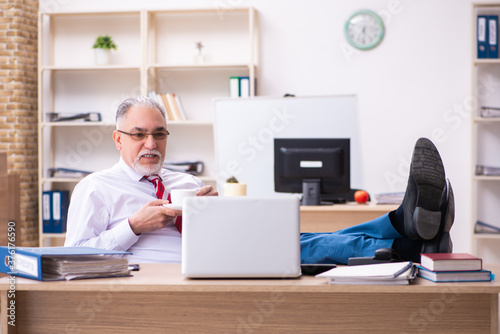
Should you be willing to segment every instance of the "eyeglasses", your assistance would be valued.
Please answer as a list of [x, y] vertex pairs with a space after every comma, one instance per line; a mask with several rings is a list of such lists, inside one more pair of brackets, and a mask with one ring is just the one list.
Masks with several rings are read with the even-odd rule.
[[134, 140], [137, 141], [141, 141], [147, 138], [147, 136], [152, 136], [154, 140], [164, 140], [170, 134], [168, 130], [162, 131], [156, 131], [152, 133], [140, 132], [132, 133], [124, 132], [126, 131], [116, 130], [119, 132], [125, 134], [129, 136]]

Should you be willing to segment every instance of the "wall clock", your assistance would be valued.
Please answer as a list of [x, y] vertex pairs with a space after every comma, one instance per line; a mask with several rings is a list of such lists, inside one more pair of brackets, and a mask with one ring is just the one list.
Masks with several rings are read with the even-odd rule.
[[385, 32], [384, 23], [378, 14], [370, 10], [359, 10], [352, 14], [346, 22], [344, 30], [345, 36], [350, 45], [361, 50], [369, 50], [375, 48], [382, 41]]

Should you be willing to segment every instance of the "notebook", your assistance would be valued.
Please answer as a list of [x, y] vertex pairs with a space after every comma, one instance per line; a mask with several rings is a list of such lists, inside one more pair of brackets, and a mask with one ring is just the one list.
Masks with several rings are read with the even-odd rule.
[[183, 206], [182, 259], [182, 274], [187, 278], [274, 278], [297, 277], [301, 275], [300, 264], [300, 223], [299, 200], [296, 196], [265, 198], [255, 198], [243, 196], [236, 197], [192, 197], [184, 199]]

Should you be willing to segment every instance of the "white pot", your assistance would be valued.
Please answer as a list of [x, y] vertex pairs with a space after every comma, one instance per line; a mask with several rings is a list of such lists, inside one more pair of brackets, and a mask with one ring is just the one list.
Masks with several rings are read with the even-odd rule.
[[224, 196], [246, 196], [246, 184], [242, 183], [225, 183], [224, 186]]
[[96, 48], [95, 50], [94, 48], [95, 60], [95, 64], [98, 65], [108, 65], [110, 62], [110, 49], [106, 49]]

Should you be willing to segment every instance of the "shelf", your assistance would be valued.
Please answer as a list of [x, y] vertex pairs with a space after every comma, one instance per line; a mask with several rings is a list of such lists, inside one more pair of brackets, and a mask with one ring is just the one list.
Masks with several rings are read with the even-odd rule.
[[151, 69], [156, 69], [163, 70], [161, 69], [169, 70], [173, 70], [178, 69], [182, 70], [197, 69], [219, 69], [223, 68], [228, 69], [248, 69], [254, 67], [254, 65], [248, 64], [239, 63], [229, 64], [211, 64], [207, 63], [199, 64], [189, 63], [191, 64], [152, 64], [147, 66]]
[[478, 176], [480, 175], [474, 175], [473, 178], [474, 181], [500, 181], [500, 176], [490, 176], [484, 175]]
[[500, 117], [474, 117], [473, 120], [474, 123], [491, 123], [500, 122]]
[[45, 238], [52, 238], [65, 239], [66, 237], [66, 233], [45, 233], [43, 234]]
[[474, 61], [474, 65], [489, 64], [500, 64], [500, 59], [498, 58], [491, 59], [487, 58], [483, 58], [485, 59], [475, 59]]
[[483, 234], [474, 233], [473, 236], [474, 238], [479, 239], [500, 239], [500, 234], [488, 233], [481, 233]]
[[[97, 171], [112, 167], [121, 156], [111, 136], [116, 127], [115, 114], [120, 103], [128, 97], [145, 96], [150, 92], [164, 93], [175, 93], [180, 100], [186, 115], [185, 120], [179, 121], [167, 120], [171, 134], [167, 150], [168, 159], [179, 161], [203, 161], [205, 165], [204, 176], [198, 176], [205, 184], [216, 185], [215, 151], [213, 141], [213, 98], [229, 96], [229, 77], [234, 76], [248, 76], [250, 80], [250, 92], [254, 97], [258, 59], [258, 40], [257, 12], [252, 8], [224, 8], [215, 6], [195, 9], [166, 9], [158, 8], [127, 11], [39, 13], [38, 45], [39, 49], [38, 71], [39, 185], [40, 198], [43, 191], [62, 188], [71, 192], [82, 178], [60, 177], [48, 177], [47, 168], [56, 166], [64, 168]], [[110, 65], [96, 65], [92, 47], [97, 36], [106, 34], [112, 37], [118, 47], [112, 51]], [[93, 111], [101, 113], [101, 122], [70, 121], [48, 122], [47, 112], [75, 114]], [[65, 234], [43, 234], [42, 213], [42, 204], [40, 200], [39, 205], [40, 244], [55, 237], [59, 243]], [[203, 58], [199, 57], [198, 48], [200, 41], [203, 46]]]
[[96, 71], [127, 70], [135, 70], [140, 71], [142, 67], [133, 65], [103, 65], [99, 66], [95, 65], [81, 66], [59, 66], [53, 65], [51, 66], [44, 66], [39, 70], [44, 71]]
[[73, 178], [65, 177], [67, 178], [58, 177], [60, 178], [53, 177], [55, 178], [42, 178], [39, 183], [77, 183], [83, 179], [81, 178]]
[[40, 127], [42, 128], [47, 127], [90, 127], [94, 126], [101, 127], [115, 127], [115, 123], [105, 122], [87, 122], [79, 121], [71, 122], [67, 121], [69, 122], [44, 122], [40, 123]]
[[213, 126], [213, 122], [211, 121], [202, 121], [190, 120], [176, 121], [168, 120], [167, 123], [170, 127], [170, 125], [181, 126]]

